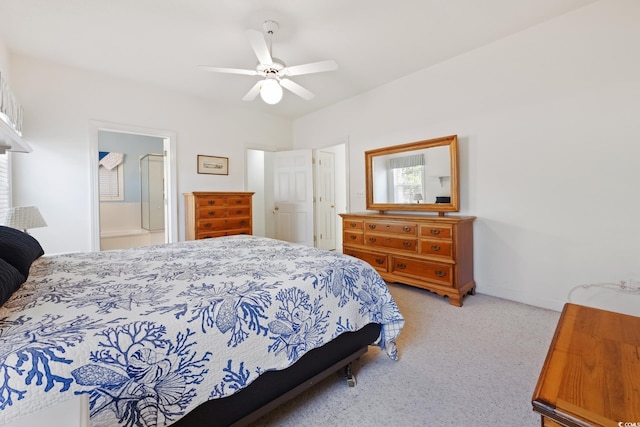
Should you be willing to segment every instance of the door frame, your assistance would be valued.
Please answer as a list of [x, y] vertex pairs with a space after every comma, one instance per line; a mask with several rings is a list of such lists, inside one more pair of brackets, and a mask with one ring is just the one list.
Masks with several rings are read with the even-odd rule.
[[169, 243], [178, 242], [178, 230], [177, 221], [178, 217], [177, 198], [176, 145], [176, 133], [171, 131], [155, 129], [123, 124], [93, 120], [89, 120], [90, 192], [91, 214], [91, 239], [90, 243], [91, 251], [100, 251], [100, 206], [98, 172], [98, 166], [99, 136], [100, 131], [134, 134], [162, 138], [165, 155], [164, 171], [166, 190], [165, 221], [165, 241]]
[[[350, 159], [350, 148], [348, 135], [337, 138], [330, 143], [319, 147], [311, 148], [314, 158], [317, 151], [334, 147], [340, 145], [344, 145], [344, 163], [345, 175], [343, 176], [346, 187], [345, 190], [345, 213], [351, 212]], [[273, 153], [279, 151], [291, 151], [295, 149], [291, 147], [278, 147], [256, 144], [245, 144], [244, 169], [245, 169], [244, 184], [244, 188], [248, 189], [248, 177], [249, 171], [247, 165], [247, 150], [250, 149]], [[341, 220], [336, 220], [336, 252], [342, 252], [342, 224]], [[272, 207], [265, 207], [265, 221], [267, 224], [267, 230], [269, 230], [269, 221], [273, 221], [273, 211]], [[314, 207], [314, 234], [315, 232], [315, 205]], [[314, 194], [315, 192], [315, 182], [314, 184]]]
[[[340, 177], [336, 171], [334, 179], [336, 189], [338, 186], [338, 179], [343, 177], [345, 185], [344, 203], [345, 213], [350, 213], [351, 188], [350, 181], [350, 154], [349, 137], [345, 136], [336, 139], [331, 143], [313, 149], [313, 155], [316, 159], [318, 151], [333, 149], [338, 146], [344, 146], [344, 176]], [[336, 207], [335, 235], [336, 239], [336, 245], [335, 252], [342, 252], [342, 231], [342, 221], [338, 213], [338, 207]], [[315, 213], [315, 203], [314, 206], [314, 233], [316, 232]], [[314, 181], [314, 196], [316, 190]], [[315, 173], [315, 164], [314, 166], [314, 175]]]

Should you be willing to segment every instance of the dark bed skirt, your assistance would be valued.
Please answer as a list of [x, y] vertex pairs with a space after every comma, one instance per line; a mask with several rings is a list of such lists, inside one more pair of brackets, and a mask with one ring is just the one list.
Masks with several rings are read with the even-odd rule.
[[246, 425], [288, 400], [342, 367], [365, 352], [368, 346], [378, 338], [380, 333], [380, 324], [372, 323], [355, 332], [345, 332], [330, 342], [305, 354], [293, 365], [284, 370], [266, 372], [241, 391], [225, 398], [212, 400], [202, 404], [173, 425], [178, 427]]

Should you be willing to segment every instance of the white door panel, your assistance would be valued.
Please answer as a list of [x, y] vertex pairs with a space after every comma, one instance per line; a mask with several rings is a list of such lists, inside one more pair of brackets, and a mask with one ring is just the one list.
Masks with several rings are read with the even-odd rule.
[[274, 182], [274, 206], [276, 229], [276, 238], [283, 240], [304, 244], [308, 246], [314, 246], [313, 233], [313, 191], [312, 154], [311, 150], [295, 150], [293, 151], [283, 151], [275, 153]]
[[334, 153], [326, 151], [320, 151], [317, 153], [316, 172], [316, 229], [317, 247], [327, 250], [336, 250], [335, 221], [335, 157]]

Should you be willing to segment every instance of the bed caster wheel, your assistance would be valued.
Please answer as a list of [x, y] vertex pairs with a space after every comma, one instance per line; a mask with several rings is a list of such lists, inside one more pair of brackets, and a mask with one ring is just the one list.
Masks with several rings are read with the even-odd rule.
[[356, 379], [352, 372], [352, 366], [350, 362], [349, 364], [345, 366], [345, 377], [347, 381], [348, 386], [351, 387], [355, 387], [356, 383]]

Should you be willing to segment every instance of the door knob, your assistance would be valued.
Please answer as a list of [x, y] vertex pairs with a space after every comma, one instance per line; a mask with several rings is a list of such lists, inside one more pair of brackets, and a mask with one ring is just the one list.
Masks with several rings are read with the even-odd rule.
[[279, 207], [277, 206], [274, 208], [277, 212], [279, 209]]

